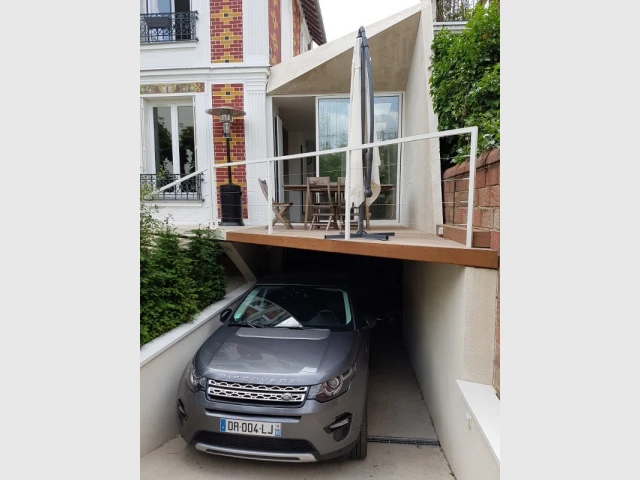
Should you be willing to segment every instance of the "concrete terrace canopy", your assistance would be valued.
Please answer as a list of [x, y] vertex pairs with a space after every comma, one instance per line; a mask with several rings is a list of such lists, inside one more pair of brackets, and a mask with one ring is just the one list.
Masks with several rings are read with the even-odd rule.
[[[352, 33], [309, 51], [272, 67], [267, 86], [267, 95], [293, 95], [349, 93], [351, 76], [351, 64], [357, 29]], [[374, 91], [402, 91], [406, 87], [421, 14], [426, 6], [426, 1], [369, 26], [364, 26], [369, 41], [372, 63]]]

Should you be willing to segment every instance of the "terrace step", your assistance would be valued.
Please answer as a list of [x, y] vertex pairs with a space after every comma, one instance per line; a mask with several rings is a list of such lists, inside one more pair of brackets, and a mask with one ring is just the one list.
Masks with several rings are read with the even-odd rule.
[[[477, 248], [483, 248], [499, 250], [499, 231], [494, 231], [479, 229], [473, 229], [472, 247]], [[466, 226], [446, 225], [437, 225], [437, 234], [442, 237], [462, 244], [466, 244]]]

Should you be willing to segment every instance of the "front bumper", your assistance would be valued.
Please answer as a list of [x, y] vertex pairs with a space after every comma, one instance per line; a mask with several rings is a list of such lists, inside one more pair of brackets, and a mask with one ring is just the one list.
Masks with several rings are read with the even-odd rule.
[[[358, 440], [366, 396], [366, 378], [356, 375], [352, 381], [349, 390], [334, 400], [325, 403], [309, 400], [297, 408], [242, 405], [209, 401], [203, 391], [191, 392], [183, 381], [179, 387], [178, 398], [184, 413], [178, 413], [180, 434], [186, 442], [207, 453], [249, 459], [286, 462], [309, 462], [325, 460], [348, 454]], [[252, 421], [282, 423], [281, 437], [259, 437], [248, 435], [224, 433], [220, 429], [220, 418]], [[343, 426], [332, 430], [328, 427], [347, 418], [350, 420]]]

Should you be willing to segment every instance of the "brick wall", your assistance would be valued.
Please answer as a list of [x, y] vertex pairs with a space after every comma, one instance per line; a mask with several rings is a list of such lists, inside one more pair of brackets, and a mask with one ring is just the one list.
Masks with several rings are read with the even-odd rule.
[[[477, 160], [474, 194], [474, 201], [473, 224], [474, 230], [489, 230], [497, 233], [491, 235], [491, 248], [499, 251], [500, 209], [500, 149], [495, 149], [481, 155]], [[444, 216], [445, 224], [459, 224], [466, 225], [467, 219], [467, 211], [469, 167], [468, 161], [448, 169], [443, 174]], [[499, 394], [500, 388], [500, 271], [498, 267], [498, 284], [496, 294], [496, 316], [495, 349], [493, 384]]]
[[[475, 182], [473, 224], [474, 228], [495, 231], [500, 231], [500, 149], [494, 149], [480, 156], [477, 161]], [[444, 224], [467, 225], [468, 180], [469, 176], [469, 161], [447, 169], [443, 174], [444, 210]], [[499, 235], [494, 235], [492, 239], [491, 248], [499, 250]]]
[[300, 54], [301, 21], [301, 12], [298, 4], [298, 0], [292, 0], [293, 6], [293, 56], [296, 56]]
[[270, 65], [275, 65], [281, 62], [281, 0], [268, 0], [269, 14], [269, 36], [270, 58]]
[[[231, 106], [239, 110], [244, 110], [243, 84], [212, 84], [212, 107]], [[231, 135], [230, 150], [232, 162], [245, 160], [245, 138], [244, 119], [235, 119], [231, 126]], [[226, 163], [226, 143], [222, 124], [217, 117], [212, 117], [214, 130], [214, 163]], [[246, 180], [246, 165], [232, 167], [232, 177], [233, 183], [242, 187], [242, 198], [243, 218], [248, 219]], [[216, 182], [218, 186], [228, 182], [227, 168], [216, 168]], [[221, 217], [220, 204], [220, 198], [218, 192], [218, 216]]]
[[211, 63], [235, 63], [243, 61], [243, 31], [242, 0], [210, 0], [210, 22], [211, 44]]

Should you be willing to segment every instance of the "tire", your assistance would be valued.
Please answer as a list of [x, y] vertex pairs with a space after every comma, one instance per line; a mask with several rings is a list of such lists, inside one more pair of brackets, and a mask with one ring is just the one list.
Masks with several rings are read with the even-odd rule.
[[367, 420], [367, 404], [365, 404], [359, 438], [354, 447], [348, 456], [348, 459], [353, 460], [362, 460], [366, 458], [367, 454], [367, 439], [368, 435]]

